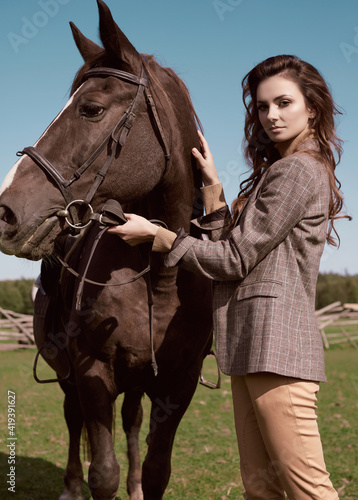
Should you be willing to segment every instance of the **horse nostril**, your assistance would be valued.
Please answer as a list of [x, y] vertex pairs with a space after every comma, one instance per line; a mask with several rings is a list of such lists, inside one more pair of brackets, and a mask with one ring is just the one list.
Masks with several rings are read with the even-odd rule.
[[5, 206], [1, 206], [0, 209], [0, 220], [4, 221], [5, 223], [9, 225], [13, 225], [16, 224], [17, 220], [15, 215], [10, 208], [9, 208]]

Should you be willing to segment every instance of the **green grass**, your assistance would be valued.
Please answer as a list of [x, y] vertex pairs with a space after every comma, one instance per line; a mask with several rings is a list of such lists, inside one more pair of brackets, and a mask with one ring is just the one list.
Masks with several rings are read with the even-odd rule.
[[[33, 351], [0, 352], [0, 377], [1, 383], [0, 412], [0, 468], [1, 472], [0, 499], [15, 498], [19, 500], [56, 500], [63, 489], [63, 478], [67, 455], [67, 430], [62, 414], [62, 392], [56, 384], [39, 385], [32, 378]], [[178, 430], [172, 457], [172, 476], [165, 495], [165, 499], [186, 500], [237, 500], [242, 498], [243, 489], [239, 471], [239, 462], [233, 420], [229, 378], [224, 376], [221, 389], [213, 391], [199, 385], [191, 404]], [[348, 346], [336, 346], [326, 352], [328, 383], [321, 385], [318, 406], [319, 422], [327, 466], [334, 484], [340, 491], [340, 499], [351, 500], [358, 499], [358, 352]], [[16, 454], [16, 495], [7, 492], [6, 475], [8, 471], [7, 456], [7, 390], [16, 391], [16, 432], [17, 438]], [[126, 447], [119, 418], [121, 397], [117, 409], [117, 423], [115, 441], [116, 456], [121, 466], [121, 482], [117, 498], [123, 500], [127, 498], [125, 482], [127, 466]], [[145, 453], [144, 439], [148, 428], [149, 401], [146, 397], [143, 402], [146, 416], [141, 432], [142, 458]], [[210, 380], [215, 380], [215, 366], [210, 358], [206, 363], [205, 374]], [[41, 366], [41, 376], [52, 375], [51, 369]]]
[[328, 382], [321, 385], [318, 402], [319, 425], [324, 448], [327, 467], [331, 474], [332, 481], [340, 493], [340, 497], [349, 500], [356, 500], [358, 496], [358, 351], [351, 346], [339, 344], [332, 347], [326, 351], [326, 367]]

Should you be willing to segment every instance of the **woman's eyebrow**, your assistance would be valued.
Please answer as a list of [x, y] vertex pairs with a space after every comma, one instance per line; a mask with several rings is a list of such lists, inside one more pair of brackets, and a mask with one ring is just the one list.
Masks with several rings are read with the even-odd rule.
[[[290, 97], [292, 98], [293, 96], [289, 94], [284, 94], [279, 96], [278, 96], [273, 99], [274, 103], [277, 99], [278, 100], [285, 97]], [[257, 100], [257, 104], [262, 104], [263, 102], [263, 104], [267, 103], [267, 101], [259, 100]]]

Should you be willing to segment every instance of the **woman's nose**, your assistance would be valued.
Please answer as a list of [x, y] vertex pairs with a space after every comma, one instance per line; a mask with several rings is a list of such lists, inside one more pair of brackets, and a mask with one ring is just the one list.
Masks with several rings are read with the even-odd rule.
[[277, 107], [275, 106], [270, 106], [268, 111], [267, 118], [270, 121], [274, 121], [278, 120], [278, 114]]

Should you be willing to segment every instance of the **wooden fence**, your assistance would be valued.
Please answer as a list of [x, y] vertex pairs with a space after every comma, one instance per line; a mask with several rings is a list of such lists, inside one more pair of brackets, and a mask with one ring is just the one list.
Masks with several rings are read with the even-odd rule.
[[[22, 314], [7, 310], [0, 307], [0, 342], [1, 350], [10, 350], [20, 348], [30, 348], [34, 347], [33, 324], [33, 315]], [[13, 343], [9, 343], [9, 341], [13, 341]]]
[[[317, 322], [322, 338], [324, 346], [327, 350], [331, 344], [345, 343], [349, 342], [355, 349], [358, 349], [357, 340], [358, 342], [358, 304], [343, 304], [340, 302], [335, 302], [321, 309], [316, 311]], [[329, 329], [335, 331], [328, 333], [324, 330], [328, 327], [332, 327]]]
[[[317, 311], [316, 312], [317, 323], [321, 334], [324, 346], [327, 350], [331, 344], [344, 343], [348, 342], [356, 349], [358, 349], [358, 304], [343, 304], [340, 302], [335, 302]], [[31, 348], [34, 346], [33, 323], [33, 316], [31, 315], [17, 313], [0, 307], [0, 350], [9, 350], [19, 348]], [[328, 333], [324, 329], [328, 327], [333, 327], [334, 332]], [[13, 340], [13, 344], [8, 342]]]

